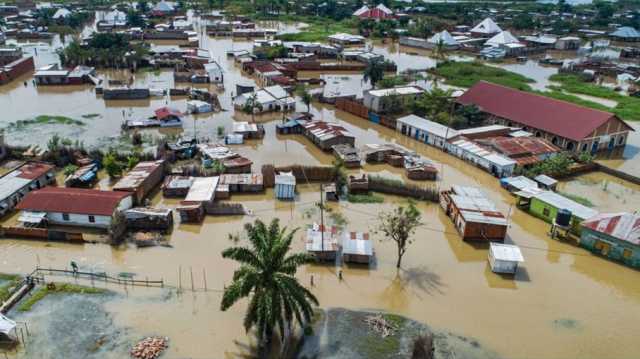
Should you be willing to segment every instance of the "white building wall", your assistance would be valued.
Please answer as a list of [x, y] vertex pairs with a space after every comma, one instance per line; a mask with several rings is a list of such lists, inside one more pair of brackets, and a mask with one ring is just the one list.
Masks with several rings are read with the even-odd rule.
[[83, 214], [68, 214], [69, 218], [68, 220], [64, 220], [64, 214], [57, 212], [48, 212], [47, 217], [50, 223], [64, 225], [78, 226], [98, 228], [107, 228], [111, 224], [112, 216], [94, 216], [95, 222], [93, 223], [89, 221], [89, 215]]

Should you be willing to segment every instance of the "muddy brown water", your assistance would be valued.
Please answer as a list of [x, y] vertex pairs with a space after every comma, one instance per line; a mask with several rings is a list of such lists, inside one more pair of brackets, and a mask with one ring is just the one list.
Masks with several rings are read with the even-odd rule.
[[[436, 204], [419, 203], [424, 225], [417, 230], [400, 272], [395, 269], [395, 247], [374, 234], [376, 262], [371, 269], [312, 265], [302, 268], [297, 277], [308, 286], [312, 275], [316, 284], [312, 289], [324, 307], [389, 310], [476, 339], [505, 358], [637, 358], [637, 320], [640, 315], [640, 272], [595, 256], [573, 245], [548, 239], [549, 225], [513, 207], [514, 199], [488, 174], [443, 153], [383, 127], [323, 105], [313, 104], [312, 111], [317, 118], [341, 123], [357, 136], [357, 144], [395, 142], [437, 162], [441, 172], [436, 185], [443, 189], [453, 184], [480, 186], [504, 214], [510, 213], [509, 241], [520, 245], [526, 261], [513, 279], [496, 275], [489, 270], [486, 247], [463, 243], [452, 224]], [[226, 234], [238, 232], [243, 224], [258, 218], [267, 221], [277, 217], [290, 228], [302, 227], [319, 220], [317, 212], [309, 219], [305, 215], [319, 198], [318, 185], [301, 183], [294, 203], [276, 201], [271, 190], [259, 195], [233, 195], [232, 201], [242, 202], [253, 214], [241, 217], [207, 217], [201, 225], [178, 224], [170, 237], [172, 248], [158, 247], [141, 249], [93, 244], [77, 245], [5, 239], [0, 242], [0, 272], [28, 273], [36, 266], [66, 267], [73, 259], [84, 269], [136, 273], [136, 278], [163, 279], [173, 286], [179, 286], [179, 268], [185, 293], [179, 297], [149, 302], [140, 298], [155, 294], [151, 289], [129, 289], [130, 299], [109, 305], [118, 325], [134, 328], [137, 332], [170, 336], [172, 342], [167, 357], [240, 358], [249, 339], [241, 326], [246, 302], [241, 302], [225, 313], [219, 310], [221, 292], [238, 265], [221, 257], [220, 252], [232, 244]], [[0, 107], [6, 110], [0, 124], [44, 114], [60, 114], [80, 119], [83, 114], [97, 113], [101, 117], [83, 120], [88, 124], [81, 128], [62, 126], [47, 126], [6, 134], [10, 143], [43, 142], [54, 132], [100, 146], [115, 144], [123, 117], [147, 116], [166, 103], [185, 110], [185, 99], [158, 98], [139, 103], [131, 101], [104, 103], [88, 85], [75, 88], [35, 88], [27, 76], [28, 86], [18, 82], [0, 88]], [[264, 164], [330, 164], [333, 158], [302, 137], [275, 135], [275, 125], [281, 117], [280, 113], [256, 117], [266, 127], [266, 138], [232, 148], [254, 160], [254, 171]], [[218, 125], [230, 132], [233, 120], [248, 120], [250, 116], [232, 111], [231, 96], [235, 82], [251, 83], [224, 53], [227, 49], [251, 48], [250, 42], [210, 38], [203, 41], [225, 70], [225, 92], [218, 92], [225, 112], [198, 116], [195, 125], [199, 136], [213, 136]], [[592, 201], [603, 210], [632, 210], [639, 205], [637, 188], [596, 173], [561, 184], [562, 189], [581, 196], [597, 193]], [[331, 204], [333, 210], [346, 216], [351, 231], [370, 231], [375, 227], [377, 214], [405, 201], [399, 197], [385, 196], [384, 204]], [[166, 88], [174, 85], [171, 73], [163, 71], [158, 77], [152, 73], [135, 73], [135, 84]], [[406, 180], [402, 171], [381, 165], [365, 166], [364, 170]], [[426, 56], [396, 55], [420, 68], [431, 61]], [[174, 207], [179, 201], [164, 199], [158, 193], [153, 196], [154, 205]], [[618, 167], [637, 167], [636, 151]], [[293, 250], [304, 250], [302, 230], [297, 233]], [[112, 78], [130, 76], [124, 71], [100, 72]], [[193, 117], [189, 117], [183, 131], [187, 134], [193, 133]], [[197, 293], [190, 293], [190, 269], [194, 274]], [[209, 291], [203, 294], [203, 269], [206, 274]], [[108, 189], [110, 182], [103, 176], [98, 187]], [[634, 134], [630, 140], [637, 150], [638, 136]], [[344, 272], [344, 281], [338, 280], [338, 269]], [[577, 325], [570, 327], [557, 324], [569, 321]], [[143, 132], [158, 136], [157, 129]], [[15, 221], [15, 215], [4, 220]]]

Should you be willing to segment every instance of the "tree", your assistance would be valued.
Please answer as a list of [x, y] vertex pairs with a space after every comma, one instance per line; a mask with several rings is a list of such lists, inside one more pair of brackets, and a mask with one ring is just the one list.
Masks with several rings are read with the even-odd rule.
[[268, 350], [277, 327], [281, 340], [285, 339], [295, 321], [301, 326], [306, 325], [311, 319], [313, 312], [313, 305], [319, 304], [315, 296], [298, 282], [295, 275], [299, 267], [313, 261], [313, 257], [305, 253], [288, 254], [296, 229], [288, 232], [286, 227], [280, 228], [279, 219], [274, 219], [269, 226], [258, 219], [253, 223], [245, 224], [245, 231], [251, 247], [233, 247], [223, 250], [222, 257], [238, 261], [241, 266], [234, 272], [232, 284], [224, 289], [220, 310], [225, 311], [243, 298], [250, 298], [244, 321], [244, 327], [247, 332], [255, 327], [262, 347]]
[[379, 59], [375, 59], [368, 62], [363, 74], [364, 76], [364, 80], [370, 82], [374, 89], [376, 84], [379, 80], [383, 79], [386, 66], [385, 62]]
[[425, 116], [436, 122], [445, 123], [449, 122], [450, 113], [453, 105], [452, 98], [452, 90], [445, 90], [434, 86], [431, 90], [426, 92], [420, 96], [413, 102], [411, 106], [414, 113], [419, 116]]
[[139, 12], [136, 11], [132, 9], [130, 9], [127, 13], [126, 18], [127, 24], [131, 27], [139, 27], [143, 28], [147, 26], [146, 25], [145, 21]]
[[261, 103], [257, 101], [257, 93], [255, 93], [250, 97], [249, 97], [245, 103], [242, 108], [242, 111], [248, 114], [251, 114], [252, 122], [255, 122], [255, 111], [257, 108], [260, 112], [262, 109], [262, 105]]
[[110, 152], [104, 156], [102, 163], [106, 171], [110, 178], [114, 178], [120, 176], [122, 173], [122, 166], [117, 160], [116, 155]]
[[447, 49], [443, 39], [439, 39], [434, 48], [434, 55], [436, 59], [436, 63], [439, 60], [445, 60], [447, 56], [446, 53]]
[[312, 101], [312, 96], [310, 92], [308, 91], [306, 87], [300, 87], [298, 90], [298, 94], [301, 98], [302, 102], [307, 106], [307, 112], [310, 112], [310, 105]]
[[68, 164], [70, 165], [65, 166], [63, 170], [65, 176], [69, 176], [75, 173], [76, 170], [77, 172], [78, 166], [72, 164]]
[[379, 213], [379, 223], [376, 231], [383, 233], [386, 239], [394, 241], [397, 246], [397, 260], [396, 267], [400, 268], [402, 258], [406, 251], [408, 245], [412, 243], [411, 235], [415, 232], [416, 228], [422, 224], [420, 220], [421, 214], [412, 201], [406, 206], [399, 206], [391, 211]]

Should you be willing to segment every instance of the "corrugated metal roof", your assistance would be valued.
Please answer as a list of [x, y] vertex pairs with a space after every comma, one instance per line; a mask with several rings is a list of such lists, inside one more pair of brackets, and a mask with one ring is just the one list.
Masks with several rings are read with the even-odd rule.
[[448, 127], [436, 122], [428, 120], [418, 116], [412, 114], [397, 119], [397, 122], [399, 122], [429, 133], [430, 133], [442, 138], [449, 139], [454, 137], [458, 135], [458, 131]]
[[597, 211], [580, 204], [574, 201], [552, 191], [543, 191], [533, 196], [533, 197], [558, 209], [565, 209], [571, 211], [573, 215], [581, 219], [588, 219], [594, 217], [599, 213]]
[[373, 245], [372, 240], [369, 239], [369, 234], [362, 232], [345, 232], [342, 236], [342, 250], [343, 254], [349, 254], [360, 255], [373, 256]]
[[[612, 113], [588, 108], [535, 94], [516, 90], [503, 86], [490, 83], [481, 80], [458, 98], [458, 102], [465, 105], [474, 104], [484, 112], [519, 123], [526, 126], [578, 141], [584, 139], [609, 120], [616, 117]], [[629, 131], [633, 129], [620, 120]]]
[[185, 199], [184, 202], [206, 202], [214, 200], [215, 196], [215, 191], [219, 181], [219, 177], [195, 177], [193, 182]]
[[21, 210], [45, 212], [68, 213], [77, 214], [98, 215], [111, 216], [115, 210], [123, 199], [131, 195], [127, 192], [94, 190], [92, 189], [72, 188], [46, 187], [32, 192], [31, 192], [18, 204], [17, 208]]
[[490, 247], [491, 254], [495, 259], [503, 261], [520, 262], [524, 262], [524, 259], [522, 255], [521, 251], [518, 247], [514, 245], [506, 244], [491, 242]]
[[307, 251], [316, 252], [325, 252], [337, 251], [338, 249], [337, 228], [335, 227], [324, 229], [324, 240], [323, 240], [321, 231], [319, 225], [315, 224], [307, 229], [307, 234], [306, 238], [305, 247]]
[[583, 222], [583, 226], [597, 232], [603, 233], [615, 238], [631, 243], [635, 245], [640, 245], [640, 215], [629, 213], [609, 213], [607, 214], [601, 214], [588, 220]]

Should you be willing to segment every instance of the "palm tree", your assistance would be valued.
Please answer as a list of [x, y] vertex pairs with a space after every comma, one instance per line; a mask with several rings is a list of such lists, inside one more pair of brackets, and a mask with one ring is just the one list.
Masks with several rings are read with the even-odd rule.
[[242, 298], [250, 298], [244, 322], [246, 332], [257, 326], [257, 333], [262, 348], [269, 349], [276, 327], [282, 341], [290, 333], [294, 319], [301, 327], [309, 322], [313, 313], [312, 304], [318, 305], [318, 301], [313, 294], [299, 283], [295, 276], [298, 267], [311, 262], [314, 258], [304, 253], [288, 254], [296, 229], [287, 232], [287, 227], [280, 228], [279, 219], [274, 219], [269, 226], [258, 219], [253, 223], [245, 224], [245, 230], [251, 247], [232, 247], [222, 251], [222, 256], [239, 262], [242, 266], [235, 271], [231, 285], [225, 288], [220, 308], [224, 312]]
[[300, 87], [298, 93], [298, 94], [301, 98], [302, 102], [307, 106], [307, 112], [310, 112], [310, 105], [312, 101], [312, 96], [310, 92], [308, 91], [306, 87]]
[[445, 60], [447, 56], [446, 53], [447, 48], [442, 38], [440, 38], [436, 44], [434, 48], [434, 53], [436, 60], [436, 67], [438, 63], [438, 60]]
[[262, 105], [257, 99], [257, 93], [255, 93], [250, 97], [248, 98], [242, 108], [242, 111], [246, 113], [251, 115], [252, 122], [255, 122], [255, 111], [257, 108], [260, 112], [262, 109]]

